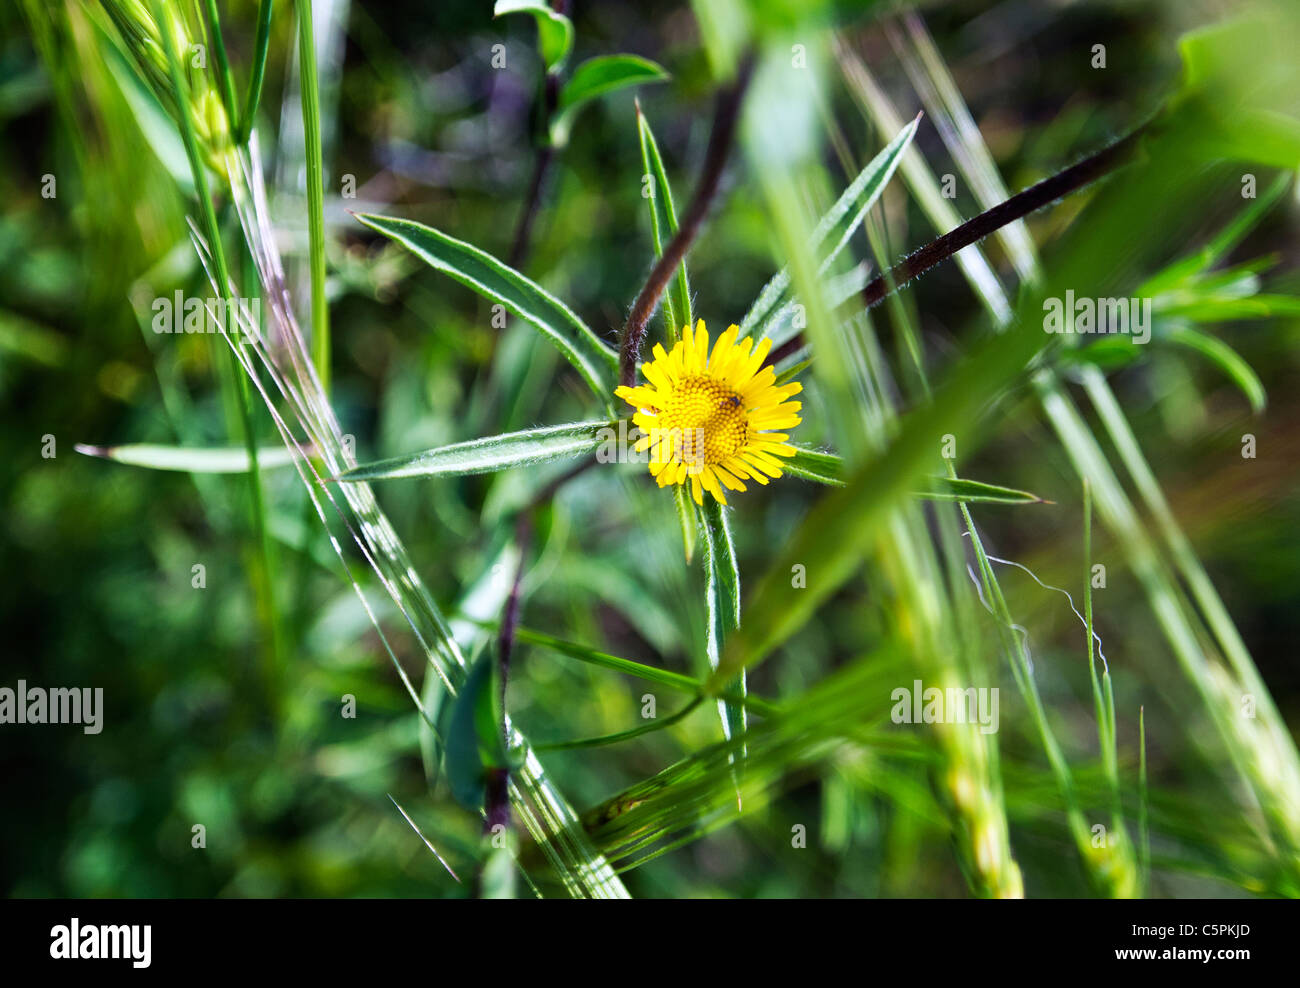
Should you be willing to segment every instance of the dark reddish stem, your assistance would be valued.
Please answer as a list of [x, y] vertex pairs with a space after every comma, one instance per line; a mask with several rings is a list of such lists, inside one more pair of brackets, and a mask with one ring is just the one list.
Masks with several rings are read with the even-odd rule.
[[[1038, 183], [984, 212], [925, 245], [865, 286], [859, 297], [866, 308], [872, 308], [889, 294], [963, 249], [1004, 227], [1090, 184], [1128, 161], [1135, 151], [1146, 128], [1138, 128], [1121, 140]], [[805, 342], [802, 334], [798, 334], [771, 353], [770, 362], [775, 363], [803, 347]]]
[[754, 62], [751, 55], [743, 61], [733, 82], [719, 93], [715, 105], [714, 120], [704, 164], [694, 195], [675, 235], [665, 248], [636, 299], [622, 334], [620, 352], [620, 382], [631, 387], [635, 382], [636, 368], [647, 325], [666, 287], [697, 237], [717, 192], [734, 137], [744, 94], [752, 74]]

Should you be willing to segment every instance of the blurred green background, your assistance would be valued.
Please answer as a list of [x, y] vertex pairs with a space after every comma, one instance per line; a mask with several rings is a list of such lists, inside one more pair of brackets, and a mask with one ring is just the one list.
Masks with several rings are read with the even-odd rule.
[[[103, 687], [106, 727], [95, 737], [71, 727], [0, 727], [0, 889], [10, 896], [462, 896], [391, 804], [391, 792], [455, 868], [473, 870], [480, 821], [425, 782], [414, 713], [289, 470], [267, 474], [286, 649], [276, 667], [248, 579], [247, 490], [241, 478], [160, 473], [78, 456], [74, 442], [228, 444], [234, 418], [219, 339], [154, 336], [141, 322], [135, 300], [201, 285], [185, 225], [186, 201], [148, 143], [105, 50], [96, 5], [74, 2], [0, 9], [0, 463], [0, 600], [6, 639], [0, 683]], [[318, 5], [317, 32], [324, 40], [327, 189], [354, 175], [357, 201], [328, 197], [336, 411], [363, 461], [517, 428], [591, 417], [577, 376], [529, 329], [494, 330], [487, 303], [363, 231], [344, 208], [417, 218], [503, 258], [508, 252], [533, 164], [533, 98], [541, 69], [527, 18], [493, 19], [485, 2]], [[1300, 724], [1300, 514], [1295, 465], [1300, 458], [1299, 320], [1228, 321], [1213, 328], [1259, 373], [1270, 402], [1259, 416], [1219, 368], [1182, 349], [1157, 346], [1109, 376], [1179, 519], [1217, 586], [1289, 725]], [[1209, 3], [923, 4], [922, 14], [1010, 189], [1023, 188], [1141, 123], [1177, 82], [1177, 35], [1232, 6]], [[626, 874], [632, 894], [686, 896], [965, 895], [944, 826], [836, 764], [824, 773], [792, 772], [772, 806]], [[639, 471], [592, 471], [543, 517], [523, 624], [642, 661], [698, 674], [704, 630], [700, 570], [683, 568], [671, 505]], [[653, 261], [632, 93], [618, 93], [589, 109], [552, 170], [526, 270], [612, 340]], [[1093, 552], [1111, 571], [1095, 607], [1115, 682], [1126, 779], [1133, 781], [1137, 705], [1145, 704], [1151, 780], [1186, 815], [1209, 813], [1226, 800], [1222, 755], [1198, 745], [1194, 699], [1107, 532], [1097, 529]], [[705, 154], [714, 83], [692, 11], [684, 3], [573, 3], [578, 56], [631, 51], [663, 64], [672, 81], [638, 90], [683, 208]], [[1082, 566], [1078, 482], [1033, 402], [1018, 390], [1003, 423], [962, 474], [1030, 490], [1054, 503], [977, 512], [989, 552], [1027, 565], [1046, 583], [1075, 589]], [[496, 556], [500, 526], [482, 523], [515, 482], [510, 477], [391, 482], [377, 492], [434, 596], [449, 613]], [[760, 193], [738, 154], [690, 262], [697, 312], [715, 332], [738, 320], [777, 265]], [[522, 646], [510, 688], [510, 714], [537, 743], [634, 727], [647, 686]], [[1063, 599], [1011, 569], [999, 574], [1033, 646], [1039, 685], [1070, 758], [1087, 765], [1096, 745], [1081, 631]], [[299, 130], [288, 102], [294, 20], [276, 12], [260, 129], [295, 297], [306, 299]], [[718, 737], [717, 715], [705, 708], [677, 727], [621, 746], [547, 755], [547, 765], [580, 812]], [[878, 589], [843, 590], [750, 683], [764, 697], [797, 692], [858, 653], [869, 636], [861, 618]], [[766, 16], [836, 25], [886, 86], [904, 120], [920, 109], [872, 4], [761, 5]], [[741, 574], [757, 574], [823, 491], [791, 479], [734, 499]], [[1012, 838], [1030, 894], [1079, 895], [1086, 888], [1045, 785], [1040, 812], [1012, 813]], [[982, 311], [954, 264], [944, 265], [907, 291], [928, 349], [944, 364], [962, 351]], [[1265, 277], [1270, 293], [1298, 293], [1296, 207], [1291, 192], [1229, 259], [1277, 258]], [[827, 106], [861, 165], [885, 143], [841, 86], [829, 86]], [[1000, 741], [1008, 765], [1045, 769], [1006, 680]], [[882, 207], [896, 254], [932, 235], [897, 181]], [[1153, 894], [1242, 894], [1232, 883], [1192, 868], [1158, 874]], [[222, 4], [232, 63], [244, 73], [252, 43], [255, 3]], [[1191, 250], [1241, 209], [1228, 180], [1196, 221]], [[1035, 240], [1050, 244], [1081, 207], [1082, 195], [1030, 219]], [[956, 171], [935, 129], [924, 121], [916, 143], [937, 175]], [[399, 658], [419, 681], [422, 657], [399, 633]], [[828, 147], [825, 167], [835, 190], [852, 179]], [[813, 833], [806, 851], [790, 853], [790, 827], [803, 822]], [[801, 440], [821, 439], [814, 392]], [[961, 182], [954, 206], [967, 218], [980, 208]], [[1090, 67], [1091, 44], [1107, 45], [1108, 70]], [[357, 696], [357, 719], [339, 717], [341, 695]], [[1257, 436], [1257, 459], [1240, 457], [1242, 434]], [[507, 44], [507, 69], [490, 66], [495, 43]], [[207, 849], [191, 848], [193, 824], [207, 827]], [[985, 247], [1001, 271], [1009, 262], [992, 240]], [[56, 177], [57, 197], [42, 198], [43, 175]], [[206, 588], [191, 586], [194, 565], [206, 566]], [[273, 442], [269, 418], [259, 409], [259, 435]], [[55, 436], [57, 456], [42, 458], [44, 436]], [[679, 701], [658, 693], [661, 716]]]

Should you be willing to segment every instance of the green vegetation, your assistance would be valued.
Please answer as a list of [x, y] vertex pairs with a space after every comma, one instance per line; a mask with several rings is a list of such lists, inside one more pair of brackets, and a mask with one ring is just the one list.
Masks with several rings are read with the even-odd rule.
[[[1208, 25], [1171, 0], [1133, 9], [1079, 2], [1030, 25], [1008, 4], [976, 21], [944, 6], [707, 0], [678, 5], [517, 0], [426, 6], [340, 4], [314, 24], [310, 1], [26, 0], [0, 13], [0, 192], [0, 398], [4, 403], [5, 624], [11, 638], [2, 684], [103, 687], [105, 728], [4, 726], [14, 805], [0, 836], [25, 854], [8, 865], [5, 892], [19, 896], [1300, 896], [1300, 685], [1291, 656], [1300, 625], [1295, 425], [1300, 416], [1294, 174], [1300, 163], [1300, 13], [1262, 0]], [[638, 448], [630, 419], [685, 379], [713, 478], [703, 485]], [[1125, 333], [1061, 332], [1046, 316], [1078, 297], [1128, 319]], [[968, 691], [993, 698], [992, 721], [942, 712]]]

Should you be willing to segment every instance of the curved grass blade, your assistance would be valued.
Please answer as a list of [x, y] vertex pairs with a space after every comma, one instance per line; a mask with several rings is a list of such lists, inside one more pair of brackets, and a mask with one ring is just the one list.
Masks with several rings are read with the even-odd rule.
[[638, 56], [622, 54], [592, 58], [578, 65], [560, 92], [557, 112], [551, 124], [550, 135], [553, 144], [561, 147], [566, 144], [573, 124], [577, 116], [588, 103], [609, 93], [631, 86], [668, 80], [669, 75], [660, 65]]
[[567, 750], [613, 745], [667, 728], [681, 721], [697, 708], [703, 701], [703, 696], [698, 696], [668, 717], [634, 728], [613, 734], [564, 742], [537, 744], [536, 749], [540, 751]]
[[613, 390], [617, 366], [617, 355], [567, 306], [538, 285], [482, 250], [415, 221], [377, 215], [355, 214], [359, 221], [406, 247], [437, 270], [442, 271], [490, 300], [501, 303], [509, 311], [542, 332], [575, 367], [598, 398], [608, 403]]
[[[551, 650], [560, 655], [667, 687], [681, 693], [701, 696], [704, 683], [689, 676], [608, 654], [581, 644], [567, 641], [533, 630], [521, 627], [517, 629], [515, 640]], [[771, 716], [780, 709], [776, 704], [750, 694], [741, 695], [733, 691], [722, 691], [718, 696], [743, 705], [761, 716]], [[497, 627], [493, 623], [481, 622], [488, 627]]]
[[423, 476], [464, 475], [486, 473], [590, 453], [608, 441], [618, 428], [618, 421], [594, 421], [545, 427], [473, 440], [357, 466], [340, 474], [337, 479], [346, 483]]
[[1217, 338], [1187, 326], [1172, 329], [1167, 335], [1169, 340], [1196, 351], [1207, 358], [1217, 366], [1238, 386], [1250, 403], [1253, 414], [1260, 414], [1268, 403], [1262, 382], [1247, 362], [1229, 346]]
[[[419, 712], [424, 714], [420, 699], [398, 659], [368, 591], [356, 575], [342, 544], [349, 539], [360, 551], [432, 669], [450, 692], [459, 692], [467, 671], [465, 658], [440, 609], [418, 573], [404, 545], [367, 484], [325, 484], [324, 478], [356, 465], [333, 411], [311, 368], [307, 348], [289, 305], [271, 305], [279, 332], [276, 353], [267, 353], [253, 336], [254, 348], [232, 348], [245, 372], [262, 397], [285, 444], [296, 447], [288, 421], [305, 431], [319, 451], [324, 470], [318, 472], [312, 459], [300, 458], [294, 462], [317, 517], [331, 535], [329, 542], [376, 631], [381, 645]], [[582, 830], [576, 812], [506, 715], [510, 751], [518, 753], [517, 766], [510, 774], [509, 794], [521, 824], [568, 891], [574, 897], [628, 898], [628, 891]], [[287, 299], [283, 267], [267, 213], [265, 187], [254, 133], [248, 152], [238, 151], [226, 156], [234, 202], [267, 299]], [[271, 386], [289, 401], [286, 418], [272, 395]], [[258, 362], [266, 377], [257, 373]]]
[[[126, 464], [158, 470], [208, 474], [247, 473], [251, 467], [247, 448], [200, 448], [144, 443], [107, 446], [76, 444], [76, 451], [85, 455], [107, 459]], [[285, 447], [270, 447], [257, 451], [257, 464], [260, 469], [288, 466], [294, 462], [296, 453]]]

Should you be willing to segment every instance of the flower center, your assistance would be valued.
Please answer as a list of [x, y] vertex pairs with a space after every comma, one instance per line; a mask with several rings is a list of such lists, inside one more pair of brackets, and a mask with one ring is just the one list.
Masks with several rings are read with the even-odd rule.
[[677, 383], [667, 408], [661, 410], [659, 417], [660, 428], [682, 431], [681, 448], [684, 461], [700, 460], [707, 465], [717, 464], [736, 454], [746, 442], [749, 432], [747, 411], [738, 393], [712, 378], [695, 375]]

